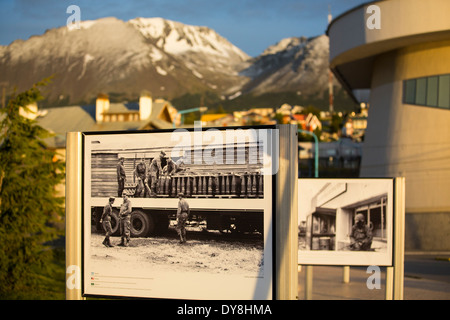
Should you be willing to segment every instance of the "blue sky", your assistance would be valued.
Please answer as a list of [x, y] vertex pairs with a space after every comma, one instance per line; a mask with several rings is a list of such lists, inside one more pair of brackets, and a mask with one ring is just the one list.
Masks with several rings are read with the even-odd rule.
[[210, 27], [251, 56], [259, 55], [266, 48], [284, 38], [296, 36], [304, 36], [309, 37], [324, 34], [327, 26], [328, 7], [334, 17], [369, 0], [315, 0], [311, 1], [301, 0], [151, 0], [85, 0], [81, 1], [71, 0], [0, 0], [0, 45], [8, 45], [17, 38], [25, 40], [34, 35], [41, 35], [48, 29], [64, 26], [70, 14], [66, 13], [68, 5], [79, 5], [81, 12], [81, 20], [94, 20], [99, 18], [113, 16], [125, 21], [138, 17], [160, 17], [188, 24], [205, 26]]

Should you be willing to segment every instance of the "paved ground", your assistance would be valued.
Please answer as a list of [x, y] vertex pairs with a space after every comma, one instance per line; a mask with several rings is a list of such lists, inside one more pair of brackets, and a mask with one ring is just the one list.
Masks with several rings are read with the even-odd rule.
[[[404, 300], [450, 300], [450, 253], [411, 253], [405, 255]], [[381, 289], [368, 289], [367, 282], [372, 273], [367, 273], [367, 268], [363, 267], [350, 267], [350, 283], [343, 283], [343, 267], [331, 266], [313, 266], [313, 279], [312, 300], [381, 300], [385, 299], [385, 268], [381, 268]], [[305, 299], [305, 269], [303, 266], [298, 274], [299, 284], [298, 296], [300, 300]]]

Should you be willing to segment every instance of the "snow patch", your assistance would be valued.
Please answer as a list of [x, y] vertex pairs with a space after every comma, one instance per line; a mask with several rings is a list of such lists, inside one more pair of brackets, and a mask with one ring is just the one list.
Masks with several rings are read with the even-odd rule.
[[165, 20], [162, 18], [156, 17], [158, 18], [144, 18], [140, 17], [135, 19], [129, 20], [129, 24], [130, 23], [136, 27], [144, 36], [145, 37], [158, 38], [162, 36], [163, 36], [164, 31], [165, 27]]
[[243, 92], [239, 91], [234, 94], [228, 97], [229, 100], [231, 100], [235, 99], [243, 94], [241, 93]]
[[168, 72], [167, 74], [167, 71], [166, 71], [159, 66], [156, 66], [155, 68], [156, 70], [160, 75], [167, 76]]
[[83, 29], [88, 29], [92, 27], [96, 22], [95, 20], [87, 20], [85, 21], [81, 21], [80, 24], [80, 28]]
[[268, 47], [263, 53], [262, 55], [269, 55], [276, 54], [280, 52], [290, 50], [292, 49], [306, 44], [307, 39], [303, 37], [300, 38], [296, 37], [290, 37], [292, 38], [287, 38], [283, 39], [276, 44]]
[[152, 48], [150, 53], [149, 54], [149, 55], [154, 63], [155, 62], [159, 61], [163, 59], [163, 55], [161, 51], [155, 48]]
[[89, 62], [94, 60], [94, 57], [89, 54], [85, 54], [83, 61], [83, 64], [82, 71], [78, 77], [78, 81], [79, 80], [84, 76], [86, 69], [87, 65]]
[[198, 72], [195, 70], [191, 70], [195, 77], [196, 76], [198, 78], [203, 79], [203, 75]]

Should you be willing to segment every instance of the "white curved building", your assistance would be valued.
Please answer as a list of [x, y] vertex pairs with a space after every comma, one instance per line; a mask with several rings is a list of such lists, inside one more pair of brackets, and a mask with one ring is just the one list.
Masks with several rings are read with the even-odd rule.
[[370, 106], [361, 166], [361, 177], [387, 177], [404, 176], [406, 181], [406, 250], [420, 250], [437, 251], [450, 250], [450, 0], [387, 0], [369, 2], [346, 12], [333, 20], [328, 27], [327, 33], [330, 39], [330, 64], [332, 71], [349, 93], [354, 93], [358, 89], [370, 89]]

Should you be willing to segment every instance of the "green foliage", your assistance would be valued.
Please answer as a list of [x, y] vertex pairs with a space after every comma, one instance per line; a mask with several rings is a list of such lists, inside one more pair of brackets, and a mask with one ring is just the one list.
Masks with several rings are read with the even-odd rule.
[[310, 106], [305, 107], [303, 111], [301, 113], [305, 115], [311, 114], [315, 115], [319, 120], [320, 118], [320, 113], [321, 111], [317, 108], [312, 105], [308, 105]]
[[333, 114], [331, 120], [330, 129], [330, 133], [338, 133], [341, 127], [342, 127], [343, 121], [344, 119], [336, 114]]
[[14, 294], [28, 290], [38, 290], [39, 279], [53, 259], [53, 254], [46, 243], [54, 239], [63, 232], [54, 226], [57, 222], [62, 220], [64, 215], [64, 198], [55, 196], [55, 187], [63, 181], [65, 165], [63, 161], [57, 159], [54, 151], [47, 148], [43, 140], [50, 136], [48, 132], [37, 124], [35, 120], [28, 119], [20, 114], [20, 109], [28, 110], [27, 106], [43, 98], [39, 88], [48, 84], [49, 78], [34, 85], [31, 89], [13, 96], [8, 103], [0, 112], [0, 252], [2, 256], [0, 260], [0, 298], [9, 298]]
[[207, 91], [202, 93], [188, 93], [178, 97], [171, 100], [172, 105], [179, 110], [183, 110], [196, 107], [203, 106], [208, 106], [208, 111], [213, 108], [214, 108], [216, 104], [220, 102], [220, 97], [216, 93]]
[[[297, 92], [288, 91], [284, 92], [272, 92], [259, 95], [249, 94], [244, 94], [232, 100], [223, 100], [220, 96], [213, 92], [208, 92], [192, 94], [186, 94], [171, 100], [172, 105], [180, 110], [204, 105], [208, 107], [208, 113], [218, 113], [219, 107], [228, 112], [247, 110], [254, 108], [277, 108], [286, 103], [292, 105], [309, 106], [314, 108], [315, 113], [322, 111], [327, 111], [329, 108], [329, 100], [327, 92], [308, 95], [304, 94], [299, 95]], [[334, 107], [336, 112], [341, 111], [354, 111], [359, 107], [342, 88], [334, 88]]]

